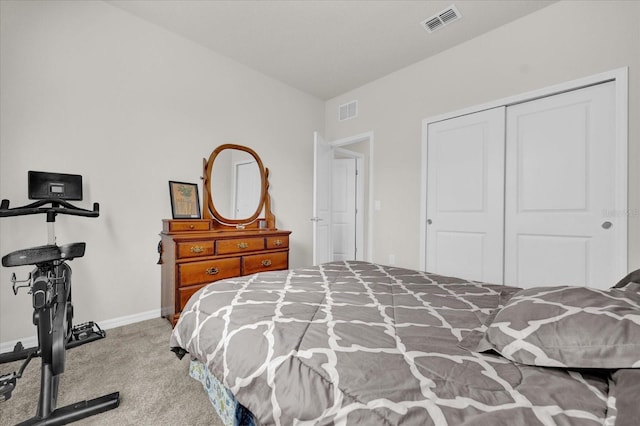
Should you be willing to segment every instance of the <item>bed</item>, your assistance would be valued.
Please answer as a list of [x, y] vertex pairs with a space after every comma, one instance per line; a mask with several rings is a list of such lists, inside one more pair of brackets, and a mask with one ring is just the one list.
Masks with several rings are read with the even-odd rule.
[[215, 282], [194, 294], [184, 309], [170, 339], [170, 347], [180, 357], [190, 354], [192, 376], [202, 381], [225, 423], [243, 425], [400, 425], [634, 425], [640, 417], [640, 284], [631, 282], [606, 291], [563, 286], [524, 289], [472, 282], [418, 271], [349, 260], [290, 270], [269, 272]]

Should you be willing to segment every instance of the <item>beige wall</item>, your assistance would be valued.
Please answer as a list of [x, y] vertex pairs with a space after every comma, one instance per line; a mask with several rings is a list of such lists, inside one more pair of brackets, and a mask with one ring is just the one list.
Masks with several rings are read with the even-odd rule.
[[[273, 207], [280, 228], [292, 230], [291, 267], [311, 264], [311, 228], [308, 220], [311, 210], [312, 133], [324, 125], [324, 102], [238, 64], [100, 1], [0, 1], [0, 195], [16, 206], [27, 202], [27, 169], [82, 174], [85, 182], [85, 207], [100, 201], [102, 214], [98, 219], [59, 217], [57, 231], [59, 242], [87, 241], [87, 256], [73, 261], [75, 321], [106, 321], [160, 310], [160, 268], [156, 263], [161, 219], [171, 215], [167, 181], [200, 182], [202, 160], [220, 143], [237, 143], [252, 147], [270, 170]], [[25, 291], [14, 297], [8, 277], [14, 270], [24, 278], [30, 268], [0, 268], [0, 343], [35, 335], [30, 298]], [[0, 219], [0, 253], [46, 243], [46, 226], [43, 216]]]
[[[629, 269], [640, 268], [640, 124], [640, 1], [575, 1], [559, 2], [468, 42], [326, 102], [325, 136], [328, 141], [370, 131], [375, 133], [374, 171], [374, 198], [380, 201], [381, 209], [374, 215], [374, 262], [388, 263], [390, 254], [394, 254], [398, 265], [413, 268], [419, 268], [421, 177], [421, 123], [423, 119], [622, 67], [629, 67]], [[357, 99], [359, 108], [357, 118], [342, 122], [336, 120], [338, 105]]]

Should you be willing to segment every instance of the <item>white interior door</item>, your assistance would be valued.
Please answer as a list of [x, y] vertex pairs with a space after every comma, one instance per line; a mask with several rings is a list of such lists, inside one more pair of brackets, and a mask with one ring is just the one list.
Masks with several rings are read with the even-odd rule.
[[333, 158], [332, 201], [333, 260], [356, 260], [356, 158]]
[[467, 279], [495, 283], [503, 283], [504, 145], [504, 131], [505, 107], [493, 109], [430, 124], [428, 128], [427, 161], [427, 215], [426, 270], [438, 274], [455, 276]]
[[505, 212], [505, 284], [523, 287], [560, 284], [607, 288], [614, 284], [621, 276], [616, 267], [616, 256], [622, 256], [616, 250], [618, 239], [623, 238], [627, 231], [618, 222], [627, 219], [610, 213], [616, 209], [615, 172], [616, 162], [615, 99], [614, 82], [609, 82], [512, 106], [507, 109], [507, 135]]
[[259, 168], [256, 161], [249, 161], [236, 163], [235, 170], [234, 213], [234, 219], [251, 217], [254, 214], [258, 206], [258, 200], [260, 200], [262, 182]]
[[322, 137], [318, 132], [314, 132], [314, 163], [313, 198], [313, 215], [311, 219], [313, 226], [313, 264], [316, 265], [327, 262], [332, 261], [331, 224], [331, 192], [332, 166], [333, 152], [331, 147]]

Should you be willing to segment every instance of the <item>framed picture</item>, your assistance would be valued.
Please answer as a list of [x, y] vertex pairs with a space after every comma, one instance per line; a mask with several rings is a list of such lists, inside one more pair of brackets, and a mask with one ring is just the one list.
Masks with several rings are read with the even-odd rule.
[[201, 217], [198, 190], [197, 184], [173, 181], [169, 181], [170, 194], [173, 219], [200, 219]]

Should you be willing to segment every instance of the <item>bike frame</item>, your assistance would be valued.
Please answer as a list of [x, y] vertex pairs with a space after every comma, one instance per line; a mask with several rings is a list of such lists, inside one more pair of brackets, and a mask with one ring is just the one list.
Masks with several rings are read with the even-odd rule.
[[[14, 352], [26, 359], [18, 373], [0, 377], [0, 388], [6, 385], [8, 390], [3, 393], [5, 399], [9, 399], [17, 381], [32, 358], [37, 355], [42, 358], [39, 401], [36, 416], [19, 425], [62, 425], [118, 407], [119, 403], [119, 391], [87, 401], [82, 401], [60, 408], [56, 408], [60, 375], [64, 372], [66, 357], [66, 349], [105, 337], [105, 333], [92, 322], [81, 325], [82, 337], [71, 343], [75, 333], [72, 325], [73, 307], [71, 300], [71, 269], [67, 261], [84, 255], [85, 243], [74, 243], [60, 247], [56, 245], [55, 220], [57, 213], [93, 217], [97, 217], [100, 210], [96, 202], [92, 211], [79, 208], [63, 200], [44, 199], [23, 207], [9, 209], [9, 200], [3, 200], [0, 204], [0, 217], [47, 213], [48, 245], [13, 252], [2, 258], [3, 266], [17, 266], [31, 264], [36, 266], [29, 277], [29, 285], [16, 287], [16, 279], [12, 278], [15, 294], [20, 287], [30, 287], [34, 312], [33, 321], [38, 333], [38, 348], [29, 350], [19, 349], [17, 344]], [[99, 331], [93, 331], [94, 325]], [[44, 207], [49, 203], [52, 207]]]

